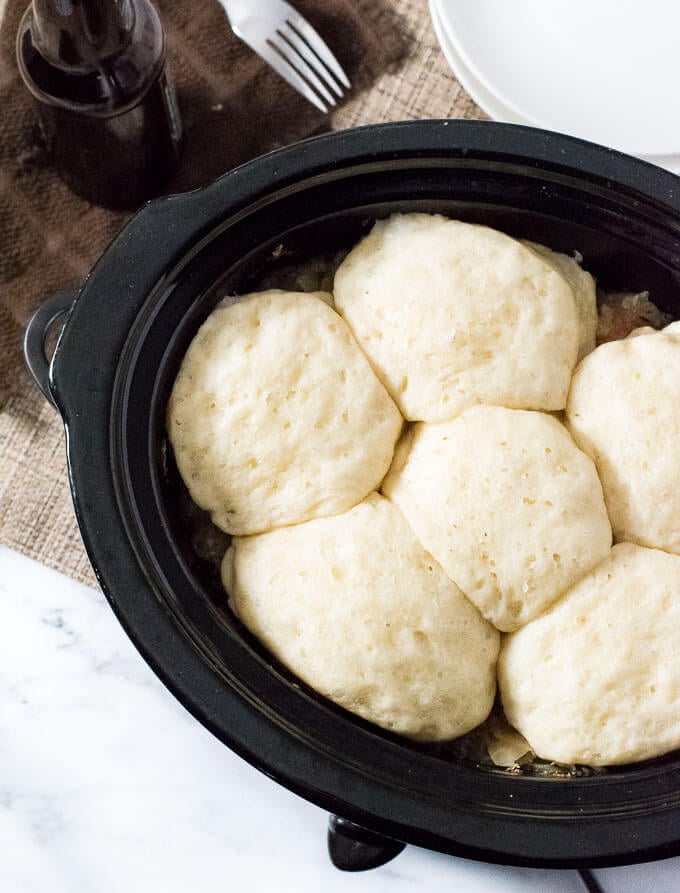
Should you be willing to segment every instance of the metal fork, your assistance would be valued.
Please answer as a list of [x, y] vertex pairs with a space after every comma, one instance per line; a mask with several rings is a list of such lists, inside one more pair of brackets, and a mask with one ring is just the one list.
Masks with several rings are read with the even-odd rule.
[[322, 112], [328, 111], [351, 85], [347, 76], [331, 51], [315, 29], [291, 6], [283, 0], [219, 0], [225, 11], [234, 34], [254, 50], [290, 84]]

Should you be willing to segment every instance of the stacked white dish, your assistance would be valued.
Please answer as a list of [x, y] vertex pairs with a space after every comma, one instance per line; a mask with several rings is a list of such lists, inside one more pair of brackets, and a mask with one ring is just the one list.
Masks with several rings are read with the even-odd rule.
[[675, 113], [676, 90], [680, 79], [680, 55], [676, 50], [676, 36], [680, 29], [680, 5], [671, 0], [649, 0], [645, 3], [605, 0], [595, 4], [586, 0], [511, 0], [429, 0], [431, 17], [441, 48], [456, 77], [474, 100], [494, 120], [530, 125], [569, 134], [618, 149], [680, 173], [680, 118]]

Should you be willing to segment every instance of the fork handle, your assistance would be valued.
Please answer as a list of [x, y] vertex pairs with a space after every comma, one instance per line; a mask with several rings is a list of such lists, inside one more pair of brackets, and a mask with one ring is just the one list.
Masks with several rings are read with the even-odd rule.
[[240, 24], [248, 15], [252, 14], [254, 8], [258, 5], [256, 0], [217, 0], [224, 10], [228, 21], [233, 30], [236, 31]]

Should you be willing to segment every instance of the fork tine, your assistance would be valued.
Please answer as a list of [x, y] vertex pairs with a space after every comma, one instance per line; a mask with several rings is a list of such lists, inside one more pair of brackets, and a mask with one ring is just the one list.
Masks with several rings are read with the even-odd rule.
[[269, 43], [266, 39], [247, 37], [241, 32], [238, 36], [266, 61], [270, 66], [294, 88], [323, 113], [327, 112], [328, 108], [321, 98], [310, 86], [305, 80]]
[[334, 55], [314, 28], [301, 15], [291, 8], [287, 17], [288, 24], [292, 26], [305, 41], [324, 64], [347, 89], [351, 89], [351, 84], [347, 76]]
[[334, 106], [337, 102], [319, 76], [319, 72], [310, 66], [298, 49], [288, 38], [287, 34], [277, 30], [276, 35], [270, 35], [267, 42], [316, 89], [330, 106]]
[[343, 96], [343, 89], [334, 75], [289, 22], [288, 21], [284, 27], [279, 29], [279, 33], [297, 52], [300, 56], [304, 58], [319, 77], [323, 78], [324, 82], [328, 85], [339, 99]]

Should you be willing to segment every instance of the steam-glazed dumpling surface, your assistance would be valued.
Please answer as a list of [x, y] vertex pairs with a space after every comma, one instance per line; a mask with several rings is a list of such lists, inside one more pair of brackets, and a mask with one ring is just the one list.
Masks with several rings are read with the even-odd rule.
[[591, 274], [582, 268], [576, 258], [560, 252], [556, 252], [545, 246], [531, 242], [522, 242], [549, 263], [555, 270], [561, 274], [571, 287], [574, 295], [579, 323], [579, 347], [578, 358], [580, 359], [595, 349], [598, 323], [597, 295], [595, 282]]
[[630, 544], [615, 545], [608, 558], [541, 616], [504, 640], [499, 666], [499, 686], [507, 719], [524, 735], [537, 755], [551, 761], [595, 765], [621, 764], [655, 757], [680, 746], [680, 557]]
[[392, 731], [420, 740], [446, 739], [460, 735], [482, 722], [490, 711], [495, 693], [495, 667], [500, 637], [421, 546], [396, 507], [376, 493], [360, 504], [345, 514], [245, 538], [235, 538], [223, 561], [223, 579], [233, 610], [269, 651], [312, 687], [349, 710]]
[[576, 441], [594, 460], [600, 476], [608, 509], [616, 539], [680, 553], [680, 358], [680, 323], [674, 323], [660, 332], [649, 328], [637, 330], [625, 339], [601, 345], [580, 364], [573, 379], [567, 410], [568, 424]]
[[406, 214], [379, 221], [342, 263], [333, 282], [337, 310], [345, 317], [376, 371], [407, 419], [440, 422], [449, 420], [466, 407], [479, 402], [526, 409], [563, 410], [571, 375], [576, 362], [580, 338], [579, 319], [573, 290], [556, 268], [528, 247], [498, 231], [434, 215]]
[[564, 427], [555, 418], [542, 413], [476, 405], [464, 411], [455, 421], [439, 425], [416, 424], [398, 446], [392, 468], [383, 484], [383, 492], [400, 507], [421, 542], [487, 619], [503, 631], [514, 630], [535, 616], [607, 555], [611, 546], [611, 530], [593, 461], [578, 449]]
[[331, 296], [269, 291], [246, 296], [231, 305], [218, 307], [203, 324], [187, 351], [169, 401], [167, 424], [178, 467], [195, 503], [209, 511], [215, 524], [227, 533], [248, 534], [347, 510], [377, 487], [389, 466], [403, 419], [362, 353], [342, 318], [328, 304]]

